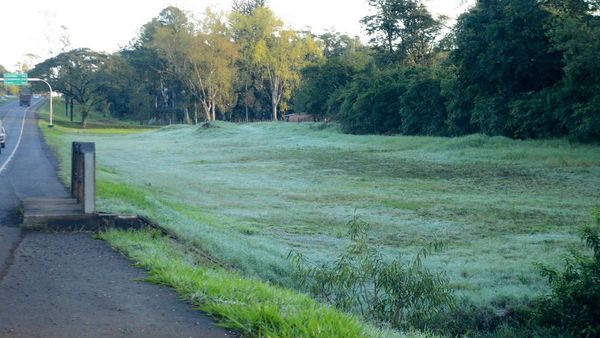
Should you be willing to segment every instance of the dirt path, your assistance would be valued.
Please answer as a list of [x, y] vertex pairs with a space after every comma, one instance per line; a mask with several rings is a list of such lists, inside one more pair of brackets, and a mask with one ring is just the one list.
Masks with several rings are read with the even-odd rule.
[[[91, 234], [80, 233], [74, 234], [24, 233], [17, 226], [17, 210], [20, 200], [26, 197], [58, 197], [67, 195], [67, 191], [57, 178], [55, 162], [42, 140], [34, 114], [28, 110], [23, 121], [25, 109], [18, 107], [17, 102], [0, 106], [0, 116], [9, 134], [7, 146], [0, 156], [0, 168], [5, 168], [0, 174], [0, 337], [217, 337], [232, 336], [229, 332], [215, 326], [211, 320], [180, 300], [172, 290], [140, 281], [145, 278], [144, 272], [132, 267], [132, 263], [113, 251], [103, 242], [92, 239]], [[22, 124], [24, 126], [20, 145], [9, 163], [6, 159], [15, 149]]]

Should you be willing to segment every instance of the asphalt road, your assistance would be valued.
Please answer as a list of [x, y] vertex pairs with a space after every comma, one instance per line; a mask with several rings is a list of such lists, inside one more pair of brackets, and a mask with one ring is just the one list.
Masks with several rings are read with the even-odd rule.
[[28, 197], [68, 197], [68, 193], [56, 175], [56, 161], [43, 141], [34, 112], [43, 101], [34, 99], [31, 108], [19, 107], [18, 102], [0, 105], [0, 116], [8, 135], [6, 147], [0, 155], [0, 337], [230, 337], [231, 333], [215, 326], [211, 320], [180, 300], [172, 290], [140, 281], [145, 277], [144, 272], [133, 267], [131, 262], [109, 248], [104, 242], [92, 239], [91, 234], [82, 233], [68, 234], [23, 232], [18, 227], [18, 209], [21, 199]]

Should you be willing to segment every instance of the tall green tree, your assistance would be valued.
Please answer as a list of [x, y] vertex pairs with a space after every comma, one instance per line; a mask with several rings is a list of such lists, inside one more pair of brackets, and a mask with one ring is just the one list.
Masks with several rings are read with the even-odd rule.
[[361, 45], [359, 40], [337, 32], [329, 32], [317, 37], [317, 42], [322, 44], [326, 57], [320, 61], [304, 67], [301, 72], [301, 82], [298, 90], [294, 93], [293, 106], [294, 110], [309, 113], [320, 119], [326, 116], [332, 117], [337, 104], [336, 99], [341, 95], [341, 91], [350, 83], [355, 75], [365, 69], [366, 65], [372, 61], [368, 50]]
[[[239, 55], [236, 61], [236, 65], [238, 69], [238, 74], [237, 79], [234, 84], [236, 92], [239, 97], [239, 103], [243, 108], [245, 122], [250, 120], [250, 110], [255, 110], [259, 108], [260, 104], [260, 94], [263, 89], [263, 82], [261, 70], [255, 53], [258, 43], [266, 39], [272, 30], [272, 21], [262, 19], [270, 19], [269, 15], [269, 11], [266, 7], [266, 1], [260, 0], [239, 0], [234, 2], [229, 18], [229, 23], [231, 28], [233, 40], [238, 47]], [[261, 12], [257, 13], [260, 8]]]
[[43, 78], [50, 82], [56, 90], [67, 95], [78, 103], [80, 110], [82, 127], [87, 127], [89, 113], [93, 107], [97, 105], [105, 99], [102, 94], [102, 90], [106, 83], [102, 81], [101, 72], [107, 60], [107, 55], [90, 50], [91, 49], [81, 48], [62, 53], [39, 64], [31, 71], [32, 75]]
[[552, 98], [557, 104], [554, 108], [560, 116], [556, 117], [561, 121], [561, 127], [565, 128], [570, 138], [579, 141], [591, 142], [600, 140], [600, 62], [600, 18], [597, 13], [600, 8], [600, 1], [576, 0], [561, 1], [546, 1], [545, 6], [554, 15], [550, 27], [549, 32], [554, 48], [562, 54], [564, 78], [558, 85]]
[[[546, 27], [551, 16], [541, 6], [537, 0], [479, 0], [476, 5], [460, 17], [456, 29], [456, 47], [451, 56], [457, 68], [457, 87], [461, 89], [456, 100], [463, 102], [454, 106], [458, 109], [451, 111], [451, 120], [460, 121], [452, 115], [471, 115], [471, 121], [477, 129], [485, 133], [512, 136], [517, 126], [510, 113], [510, 102], [520, 96], [553, 86], [561, 77], [561, 54], [553, 50], [552, 44], [546, 33]], [[467, 126], [452, 126], [456, 131], [467, 130]]]
[[137, 83], [151, 96], [152, 114], [152, 120], [158, 123], [163, 123], [171, 118], [167, 115], [172, 115], [169, 92], [174, 78], [167, 62], [160, 54], [154, 45], [154, 39], [157, 29], [168, 22], [164, 17], [160, 20], [155, 18], [142, 26], [139, 37], [135, 40], [127, 47], [123, 49], [120, 53], [127, 62], [133, 69], [137, 79], [141, 80]]
[[361, 22], [370, 38], [370, 42], [376, 49], [385, 54], [388, 61], [406, 63], [419, 64], [429, 57], [433, 49], [434, 43], [441, 31], [442, 23], [433, 18], [423, 3], [419, 0], [369, 0], [368, 4], [372, 7], [375, 13], [364, 17]]
[[[122, 87], [122, 96], [131, 95], [131, 100], [126, 101], [126, 107], [122, 107], [123, 114], [129, 114], [142, 119], [148, 114], [147, 118], [158, 123], [168, 120], [166, 115], [168, 111], [165, 89], [165, 84], [168, 78], [167, 74], [164, 70], [165, 66], [165, 62], [158, 55], [156, 51], [149, 47], [148, 42], [140, 39], [130, 46], [120, 51], [120, 55], [128, 67], [118, 68], [113, 76], [130, 76], [133, 82], [129, 87]], [[148, 110], [146, 111], [138, 111], [137, 105], [132, 102], [139, 100]], [[134, 97], [133, 91], [142, 96]]]
[[191, 45], [186, 50], [186, 56], [192, 76], [189, 80], [189, 85], [198, 96], [208, 120], [215, 120], [217, 108], [223, 112], [230, 111], [235, 101], [233, 90], [233, 85], [237, 72], [235, 64], [238, 53], [237, 47], [232, 41], [231, 33], [221, 15], [207, 10], [200, 24], [199, 29], [191, 41]]
[[164, 60], [166, 66], [165, 70], [171, 79], [170, 83], [171, 87], [170, 93], [171, 101], [175, 100], [175, 94], [179, 97], [178, 104], [183, 112], [183, 118], [186, 123], [191, 123], [190, 109], [194, 111], [193, 118], [194, 122], [198, 122], [198, 108], [202, 109], [205, 119], [209, 121], [217, 118], [217, 110], [228, 111], [234, 100], [232, 85], [236, 73], [234, 63], [237, 56], [237, 47], [233, 44], [230, 31], [221, 15], [210, 10], [206, 11], [200, 20], [195, 25], [190, 21], [185, 13], [174, 7], [167, 7], [148, 27], [149, 36], [148, 46], [155, 51], [160, 58]]
[[143, 72], [137, 69], [131, 59], [128, 58], [127, 52], [121, 52], [110, 55], [99, 75], [105, 84], [101, 92], [105, 99], [101, 107], [105, 113], [109, 113], [115, 117], [137, 119], [142, 123], [154, 117], [155, 107], [155, 98], [152, 88], [150, 79], [146, 78]]
[[161, 77], [161, 87], [162, 97], [165, 102], [165, 106], [170, 112], [172, 121], [176, 120], [178, 111], [183, 111], [184, 115], [183, 119], [186, 123], [190, 123], [189, 109], [188, 108], [189, 99], [185, 90], [187, 86], [186, 79], [189, 75], [189, 69], [187, 51], [190, 47], [192, 43], [194, 27], [184, 12], [176, 7], [171, 6], [162, 10], [158, 16], [150, 22], [144, 26], [144, 32], [142, 37], [144, 45], [155, 52], [158, 57], [162, 60]]
[[256, 62], [268, 85], [271, 103], [272, 119], [277, 121], [280, 109], [285, 111], [294, 89], [299, 85], [301, 69], [312, 62], [318, 60], [323, 53], [309, 34], [300, 34], [293, 30], [285, 29], [282, 21], [276, 18], [268, 8], [259, 8], [255, 12], [252, 18], [265, 23], [265, 34], [263, 39], [259, 39], [254, 49]]

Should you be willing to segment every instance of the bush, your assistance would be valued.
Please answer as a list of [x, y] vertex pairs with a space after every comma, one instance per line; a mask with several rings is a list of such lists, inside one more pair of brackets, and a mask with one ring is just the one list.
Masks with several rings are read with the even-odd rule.
[[565, 259], [565, 266], [563, 272], [547, 267], [542, 267], [542, 274], [547, 277], [552, 292], [540, 300], [538, 314], [542, 324], [566, 331], [577, 336], [595, 337], [600, 336], [600, 210], [595, 213], [595, 226], [588, 226], [584, 228], [583, 237], [587, 247], [594, 253], [590, 256], [580, 253], [573, 253]]
[[337, 94], [345, 97], [335, 118], [339, 121], [344, 132], [355, 134], [392, 134], [400, 132], [401, 122], [401, 117], [399, 113], [400, 98], [405, 91], [407, 82], [402, 69], [391, 68], [393, 69], [379, 70], [370, 68], [354, 77], [353, 81], [342, 91]]
[[509, 104], [510, 114], [510, 128], [513, 132], [509, 136], [523, 139], [530, 138], [538, 138], [561, 137], [567, 135], [567, 131], [561, 121], [560, 116], [568, 116], [568, 112], [562, 104], [562, 99], [555, 89], [546, 89], [533, 93], [528, 93], [513, 101]]
[[401, 97], [400, 114], [402, 121], [402, 133], [406, 135], [442, 135], [446, 134], [446, 129], [445, 124], [447, 117], [445, 102], [442, 92], [440, 81], [426, 71], [417, 72], [406, 91]]
[[297, 268], [297, 275], [303, 286], [316, 296], [346, 311], [357, 311], [367, 319], [379, 323], [387, 323], [397, 329], [431, 329], [427, 325], [454, 305], [454, 297], [447, 280], [441, 273], [433, 273], [423, 266], [422, 261], [427, 255], [441, 247], [441, 243], [435, 243], [423, 249], [409, 262], [401, 257], [389, 260], [380, 251], [369, 244], [368, 231], [370, 225], [355, 218], [349, 224], [350, 228], [348, 234], [351, 243], [341, 255], [331, 263], [317, 265], [309, 264], [301, 254], [295, 253], [290, 254]]

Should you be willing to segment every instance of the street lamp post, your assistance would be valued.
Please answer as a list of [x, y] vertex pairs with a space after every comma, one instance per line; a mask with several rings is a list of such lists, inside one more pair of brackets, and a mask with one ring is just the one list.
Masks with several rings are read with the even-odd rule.
[[38, 78], [29, 78], [26, 80], [34, 82], [41, 82], [45, 83], [48, 87], [50, 91], [50, 101], [49, 105], [50, 113], [49, 123], [48, 127], [53, 129], [53, 91], [51, 85], [46, 81], [42, 79]]
[[[26, 74], [24, 74], [22, 78], [19, 80], [26, 81], [37, 82], [41, 82], [45, 83], [48, 87], [50, 91], [50, 106], [49, 104], [50, 112], [50, 116], [49, 123], [48, 127], [51, 128], [53, 127], [53, 101], [52, 99], [53, 95], [53, 91], [51, 85], [46, 81], [42, 79], [38, 78], [26, 78]], [[6, 78], [0, 78], [0, 81], [7, 83], [9, 81], [4, 79]], [[19, 85], [23, 85], [26, 83], [24, 82], [20, 82], [16, 84]], [[7, 76], [5, 73], [5, 77]], [[15, 83], [10, 83], [13, 84]]]

